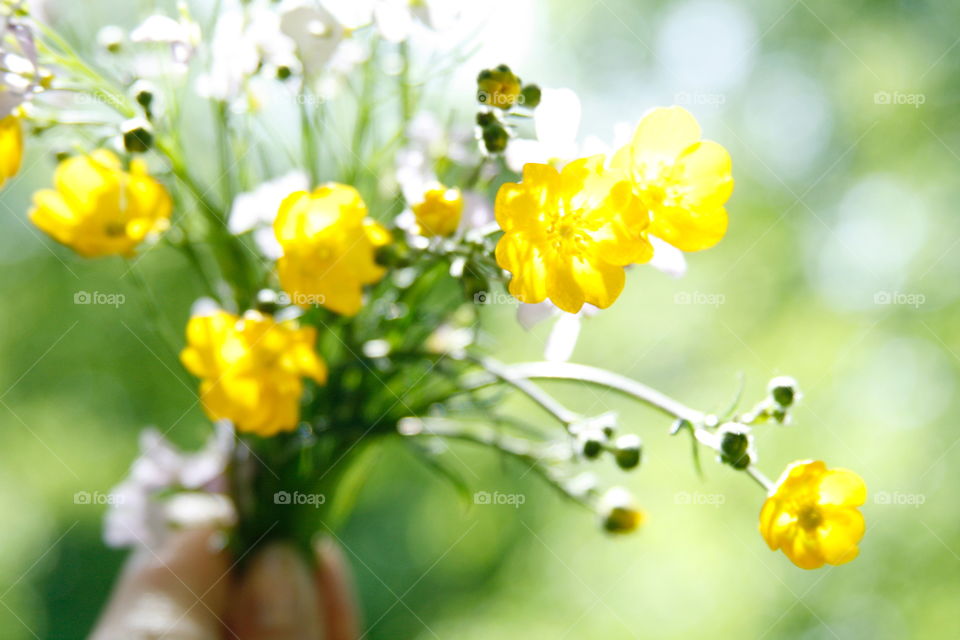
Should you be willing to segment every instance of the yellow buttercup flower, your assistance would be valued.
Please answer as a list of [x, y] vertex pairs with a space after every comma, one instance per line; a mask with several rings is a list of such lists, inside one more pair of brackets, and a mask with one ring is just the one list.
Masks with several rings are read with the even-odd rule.
[[569, 162], [560, 172], [548, 165], [530, 163], [524, 166], [522, 183], [506, 183], [499, 190], [495, 204], [495, 217], [505, 233], [496, 247], [496, 258], [499, 265], [513, 274], [509, 287], [509, 292], [522, 302], [537, 303], [549, 298], [562, 310], [575, 314], [586, 302], [602, 308], [609, 307], [621, 293], [625, 281], [624, 266], [649, 260], [653, 250], [641, 231], [648, 223], [645, 212], [632, 192], [631, 184], [623, 179], [621, 174], [605, 170], [603, 155]]
[[461, 191], [456, 188], [449, 188], [440, 184], [429, 187], [424, 193], [422, 201], [413, 205], [412, 209], [416, 219], [419, 234], [428, 237], [452, 235], [458, 229], [464, 206], [464, 201]]
[[641, 120], [631, 141], [614, 155], [610, 166], [623, 170], [630, 176], [635, 192], [647, 210], [650, 218], [649, 233], [684, 251], [696, 251], [712, 247], [721, 240], [727, 230], [728, 218], [724, 205], [732, 193], [734, 183], [731, 174], [731, 159], [726, 149], [717, 143], [700, 139], [701, 129], [692, 115], [680, 106], [653, 109]]
[[187, 346], [181, 353], [181, 361], [190, 372], [202, 379], [200, 393], [204, 409], [212, 420], [230, 419], [239, 431], [267, 436], [297, 428], [304, 377], [308, 377], [320, 384], [326, 383], [327, 367], [314, 350], [316, 331], [311, 327], [299, 328], [292, 322], [277, 322], [272, 316], [251, 310], [241, 317], [221, 310], [211, 314], [191, 317], [187, 327]]
[[771, 550], [781, 549], [794, 564], [803, 569], [817, 569], [824, 564], [839, 565], [853, 560], [858, 554], [858, 544], [864, 535], [865, 525], [864, 518], [857, 508], [866, 501], [866, 486], [860, 475], [845, 469], [828, 469], [822, 461], [797, 461], [788, 466], [765, 502], [760, 513], [760, 531]]
[[389, 243], [391, 239], [389, 232], [367, 216], [367, 208], [356, 188], [329, 182], [310, 193], [303, 191], [293, 193], [283, 201], [273, 227], [284, 254], [278, 261], [278, 271], [282, 287], [290, 295], [293, 302], [303, 307], [319, 304], [345, 315], [354, 315], [361, 309], [363, 286], [379, 282], [386, 270], [375, 262], [376, 249]]
[[4, 186], [5, 182], [19, 171], [23, 153], [23, 134], [19, 118], [13, 114], [0, 119], [0, 189]]
[[60, 162], [55, 174], [55, 189], [40, 190], [34, 196], [34, 207], [28, 215], [35, 225], [55, 239], [85, 257], [112, 255], [131, 256], [138, 245], [149, 235], [163, 231], [168, 227], [172, 208], [171, 198], [163, 186], [148, 174], [145, 162], [133, 160], [129, 171], [124, 171], [116, 155], [106, 150], [98, 150], [89, 155], [72, 157]]

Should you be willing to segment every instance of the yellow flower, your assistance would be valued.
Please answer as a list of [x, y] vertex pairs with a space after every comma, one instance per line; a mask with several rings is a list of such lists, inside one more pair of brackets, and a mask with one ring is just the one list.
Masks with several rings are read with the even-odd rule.
[[797, 461], [788, 466], [765, 502], [760, 513], [760, 531], [771, 550], [781, 549], [794, 564], [803, 569], [817, 569], [825, 563], [837, 565], [852, 561], [858, 554], [858, 544], [865, 531], [864, 518], [857, 508], [866, 501], [866, 486], [861, 477], [852, 471], [841, 469], [828, 469], [822, 461]]
[[58, 241], [70, 247], [85, 258], [109, 255], [132, 255], [136, 246], [151, 234], [160, 232], [167, 228], [172, 207], [170, 196], [161, 184], [148, 175], [145, 163], [139, 160], [133, 161], [129, 172], [123, 170], [116, 155], [106, 150], [98, 150], [89, 155], [72, 157], [61, 162], [55, 173], [55, 190], [45, 189], [34, 194], [34, 206], [29, 215], [35, 225]]
[[0, 119], [0, 189], [4, 186], [5, 182], [19, 171], [23, 153], [23, 135], [19, 118], [14, 115], [8, 115], [7, 117]]
[[299, 419], [299, 410], [303, 387], [302, 377], [308, 377], [320, 384], [326, 383], [327, 367], [314, 350], [316, 331], [313, 327], [299, 328], [292, 322], [276, 322], [272, 316], [250, 310], [242, 317], [218, 309], [214, 314], [191, 317], [187, 327], [187, 346], [181, 353], [181, 361], [191, 373], [201, 378], [201, 399], [207, 415], [213, 420], [230, 419], [238, 430], [265, 436], [295, 429]]
[[728, 219], [724, 205], [732, 193], [731, 159], [725, 148], [715, 142], [700, 140], [701, 130], [693, 116], [683, 108], [675, 107], [653, 109], [641, 120], [631, 141], [614, 155], [610, 166], [626, 171], [633, 183], [634, 189], [650, 216], [649, 233], [684, 251], [696, 251], [712, 247], [725, 235]]
[[500, 65], [496, 68], [483, 70], [478, 76], [477, 80], [478, 92], [478, 99], [481, 103], [504, 110], [510, 109], [516, 102], [521, 92], [521, 81], [511, 70], [507, 65]]
[[452, 235], [458, 228], [464, 205], [463, 197], [459, 189], [437, 184], [432, 186], [424, 192], [422, 201], [411, 207], [416, 218], [419, 234], [428, 237]]
[[650, 260], [652, 248], [640, 231], [648, 225], [645, 213], [632, 193], [630, 184], [618, 173], [604, 170], [604, 156], [596, 156], [570, 162], [561, 172], [548, 165], [530, 163], [524, 166], [522, 183], [506, 183], [499, 190], [495, 204], [496, 219], [505, 233], [495, 249], [498, 265], [513, 274], [508, 291], [522, 302], [537, 303], [549, 298], [562, 310], [575, 314], [586, 302], [602, 308], [609, 307], [621, 293], [625, 282], [624, 265]]
[[303, 307], [320, 304], [344, 315], [355, 315], [361, 307], [363, 286], [379, 282], [386, 270], [375, 262], [375, 249], [390, 243], [389, 231], [367, 217], [367, 209], [360, 195], [353, 187], [329, 182], [310, 193], [303, 191], [290, 194], [281, 205], [274, 226], [275, 233], [284, 253], [277, 263], [281, 285], [295, 303]]

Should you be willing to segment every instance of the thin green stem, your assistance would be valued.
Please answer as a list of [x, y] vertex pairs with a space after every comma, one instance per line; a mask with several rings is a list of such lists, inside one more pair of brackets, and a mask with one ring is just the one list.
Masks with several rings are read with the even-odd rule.
[[638, 400], [670, 416], [687, 420], [695, 424], [703, 423], [705, 417], [704, 413], [691, 408], [657, 390], [624, 376], [602, 369], [581, 364], [546, 362], [534, 362], [510, 365], [508, 369], [511, 376], [521, 379], [556, 379], [585, 382], [613, 390]]
[[560, 422], [567, 428], [574, 424], [579, 416], [566, 408], [551, 396], [528, 380], [529, 376], [520, 375], [514, 370], [514, 366], [504, 365], [489, 357], [476, 357], [467, 356], [474, 362], [496, 378], [524, 394]]

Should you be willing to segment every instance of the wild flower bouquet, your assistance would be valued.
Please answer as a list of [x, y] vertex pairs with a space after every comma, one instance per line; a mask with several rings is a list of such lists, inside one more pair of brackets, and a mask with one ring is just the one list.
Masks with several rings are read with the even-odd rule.
[[[801, 395], [794, 379], [775, 377], [759, 403], [719, 415], [696, 410], [646, 385], [607, 370], [567, 362], [581, 319], [615, 304], [633, 268], [649, 264], [678, 276], [684, 268], [683, 254], [708, 249], [723, 239], [729, 221], [725, 205], [732, 192], [731, 159], [722, 145], [703, 139], [696, 119], [682, 107], [651, 108], [620, 144], [580, 143], [574, 138], [581, 105], [570, 90], [541, 88], [505, 64], [484, 70], [440, 69], [424, 35], [440, 24], [443, 5], [380, 1], [349, 17], [306, 0], [220, 2], [212, 13], [194, 17], [183, 3], [176, 14], [149, 15], [131, 32], [104, 26], [95, 55], [81, 57], [65, 39], [14, 0], [4, 0], [0, 100], [0, 181], [15, 179], [25, 143], [41, 145], [49, 134], [64, 140], [50, 188], [35, 193], [31, 223], [82, 259], [126, 260], [123, 276], [135, 279], [149, 304], [158, 305], [136, 263], [155, 247], [182, 254], [206, 291], [185, 328], [168, 328], [158, 307], [155, 322], [184, 368], [197, 379], [198, 399], [211, 422], [211, 442], [200, 452], [182, 453], [155, 430], [143, 433], [141, 457], [116, 492], [105, 535], [111, 545], [156, 545], [171, 529], [205, 521], [223, 528], [238, 556], [265, 540], [281, 538], [305, 546], [318, 531], [338, 526], [363, 478], [365, 452], [382, 438], [404, 438], [427, 464], [457, 482], [431, 441], [454, 438], [498, 450], [534, 471], [564, 496], [597, 515], [602, 530], [619, 535], [640, 527], [644, 515], [625, 488], [600, 486], [589, 468], [607, 464], [637, 473], [644, 454], [639, 436], [619, 431], [616, 414], [578, 415], [540, 381], [561, 380], [608, 389], [665, 414], [664, 429], [691, 441], [696, 465], [700, 448], [757, 483], [767, 495], [760, 511], [760, 534], [802, 569], [844, 563], [857, 556], [866, 488], [857, 474], [816, 461], [796, 461], [771, 483], [757, 467], [752, 431], [786, 425]], [[508, 291], [525, 327], [539, 320], [556, 322], [544, 362], [503, 363], [490, 356], [496, 343], [483, 331], [485, 303], [505, 300]], [[422, 101], [422, 78], [428, 73], [477, 73], [475, 114], [469, 117], [430, 112]], [[545, 430], [505, 410], [506, 394], [523, 395], [555, 423]], [[297, 123], [294, 140], [271, 129], [277, 120]], [[190, 138], [185, 125], [209, 121], [208, 136]], [[194, 170], [197, 162], [218, 164], [212, 181]]]

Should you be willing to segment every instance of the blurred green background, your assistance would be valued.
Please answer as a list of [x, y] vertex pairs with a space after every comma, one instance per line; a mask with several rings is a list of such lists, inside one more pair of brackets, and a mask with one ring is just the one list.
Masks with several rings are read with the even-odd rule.
[[[493, 3], [494, 19], [479, 33], [483, 48], [434, 99], [449, 101], [469, 124], [471, 85], [478, 68], [507, 61], [528, 81], [576, 90], [584, 104], [582, 132], [610, 140], [613, 122], [634, 122], [649, 106], [680, 103], [695, 112], [706, 133], [731, 151], [737, 187], [730, 204], [730, 232], [717, 248], [689, 257], [689, 275], [677, 281], [648, 268], [634, 269], [617, 306], [587, 322], [573, 360], [607, 367], [652, 384], [705, 411], [725, 407], [744, 373], [746, 403], [759, 399], [770, 376], [797, 376], [806, 395], [792, 426], [759, 428], [760, 466], [773, 478], [794, 459], [815, 458], [860, 472], [870, 489], [861, 555], [853, 564], [806, 573], [767, 549], [756, 528], [762, 493], [748, 478], [707, 461], [702, 481], [690, 465], [688, 441], [667, 437], [667, 420], [611, 395], [563, 387], [572, 407], [589, 412], [620, 410], [625, 430], [643, 434], [647, 455], [641, 472], [608, 476], [634, 490], [649, 518], [638, 535], [610, 540], [584, 511], [561, 501], [522, 467], [465, 446], [449, 458], [477, 490], [525, 494], [524, 505], [465, 506], [454, 491], [397, 445], [386, 447], [342, 536], [356, 573], [371, 638], [460, 638], [943, 638], [960, 636], [960, 510], [950, 488], [960, 484], [956, 394], [960, 344], [960, 185], [958, 4], [944, 0], [858, 0], [522, 1]], [[26, 223], [30, 193], [49, 182], [54, 162], [48, 149], [32, 146], [22, 176], [0, 195], [0, 422], [0, 514], [0, 638], [80, 638], [88, 631], [125, 556], [101, 544], [102, 504], [74, 504], [76, 491], [105, 493], [126, 473], [141, 428], [153, 424], [194, 446], [209, 427], [194, 399], [195, 384], [147, 326], [147, 315], [122, 259], [82, 261]], [[53, 22], [81, 47], [91, 51], [99, 25], [136, 26], [153, 2], [45, 2]], [[158, 291], [173, 325], [182, 327], [201, 286], [174, 252], [157, 248], [139, 265]], [[503, 360], [538, 359], [549, 327], [526, 333], [515, 322], [512, 308], [492, 306], [487, 311]], [[73, 304], [77, 291], [123, 293], [127, 301], [117, 307]], [[517, 410], [541, 417], [518, 400]]]

